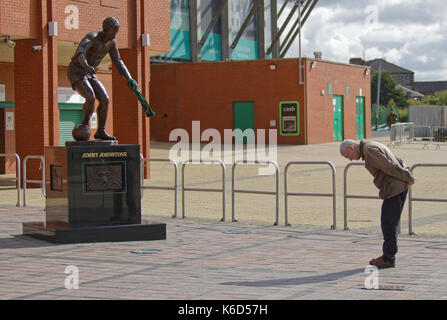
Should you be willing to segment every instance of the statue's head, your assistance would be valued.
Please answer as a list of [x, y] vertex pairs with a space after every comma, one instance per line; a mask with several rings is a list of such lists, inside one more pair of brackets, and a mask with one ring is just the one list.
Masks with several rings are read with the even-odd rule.
[[114, 29], [115, 31], [119, 31], [120, 27], [119, 21], [112, 17], [108, 17], [103, 20], [103, 30], [106, 31], [110, 29]]
[[104, 19], [103, 24], [103, 29], [105, 36], [106, 40], [109, 41], [113, 39], [114, 39], [120, 28], [120, 24], [119, 23], [116, 19], [112, 17], [107, 17], [109, 18]]

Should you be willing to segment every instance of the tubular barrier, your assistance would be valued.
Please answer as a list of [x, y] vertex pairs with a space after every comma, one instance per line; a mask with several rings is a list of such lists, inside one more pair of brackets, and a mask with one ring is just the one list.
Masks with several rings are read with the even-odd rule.
[[[414, 235], [412, 223], [412, 202], [415, 201], [421, 201], [440, 202], [447, 202], [447, 198], [425, 198], [413, 197], [412, 190], [412, 186], [410, 186], [409, 189], [409, 235]], [[412, 173], [416, 167], [447, 167], [447, 163], [418, 163], [414, 164], [410, 169]]]
[[[143, 196], [143, 189], [171, 190], [174, 191], [174, 213], [172, 218], [177, 218], [178, 206], [177, 201], [178, 203], [178, 166], [176, 161], [172, 159], [154, 158], [144, 158], [140, 153], [141, 165], [141, 175], [142, 173], [141, 181], [141, 199]], [[152, 162], [150, 161], [157, 162], [171, 162], [174, 167], [174, 186], [144, 186], [144, 172], [145, 162]]]
[[[241, 193], [264, 194], [276, 195], [276, 221], [274, 224], [276, 227], [279, 223], [279, 167], [277, 163], [273, 161], [269, 160], [251, 160], [253, 161], [245, 160], [237, 160], [232, 166], [232, 221], [237, 222], [235, 215], [235, 192]], [[238, 163], [251, 164], [272, 164], [275, 166], [276, 176], [276, 192], [270, 191], [244, 190], [240, 189], [235, 189], [235, 181], [234, 177], [235, 169]]]
[[[222, 216], [221, 221], [225, 221], [225, 203], [226, 199], [225, 192], [225, 187], [226, 171], [225, 164], [221, 160], [215, 159], [203, 159], [199, 160], [188, 160], [182, 163], [182, 218], [185, 218], [185, 191], [193, 191], [216, 192], [222, 192], [222, 206], [223, 212]], [[222, 169], [222, 189], [200, 188], [195, 188], [185, 187], [185, 165], [193, 163], [198, 163], [196, 162], [205, 163], [217, 163], [221, 165]]]
[[[26, 187], [27, 183], [40, 183], [41, 185], [42, 194], [45, 198], [46, 197], [45, 188], [45, 158], [44, 156], [34, 155], [29, 155], [24, 158], [23, 167], [23, 205], [25, 208], [26, 204]], [[28, 180], [27, 177], [27, 171], [26, 167], [28, 159], [40, 159], [42, 168], [42, 179], [40, 180]]]
[[390, 146], [397, 146], [403, 143], [416, 143], [416, 141], [421, 141], [423, 144], [423, 149], [428, 149], [430, 144], [435, 145], [436, 149], [440, 149], [440, 145], [446, 142], [447, 136], [447, 127], [426, 125], [417, 125], [413, 123], [400, 123], [391, 125], [390, 134]]
[[390, 146], [396, 146], [402, 143], [408, 143], [412, 141], [414, 136], [414, 123], [395, 123], [397, 124], [392, 124], [390, 130]]
[[0, 157], [14, 157], [16, 160], [16, 182], [18, 193], [17, 198], [17, 202], [16, 206], [19, 207], [20, 207], [20, 194], [21, 190], [20, 186], [21, 178], [21, 172], [20, 157], [15, 153], [2, 153], [1, 152]]
[[347, 194], [347, 172], [350, 167], [355, 165], [359, 166], [362, 165], [362, 166], [366, 163], [362, 162], [352, 162], [347, 165], [344, 170], [344, 230], [350, 230], [350, 229], [347, 224], [347, 200], [348, 198], [357, 199], [381, 199], [377, 196], [374, 196]]
[[[335, 167], [331, 162], [327, 161], [292, 161], [287, 163], [285, 167], [284, 176], [284, 183], [285, 205], [285, 225], [290, 226], [288, 219], [288, 196], [316, 196], [333, 197], [333, 224], [330, 229], [336, 229], [336, 171]], [[288, 170], [290, 166], [296, 164], [322, 164], [327, 165], [331, 168], [332, 174], [332, 189], [333, 189], [332, 193], [318, 193], [298, 192], [300, 193], [294, 192], [288, 192], [287, 175]]]

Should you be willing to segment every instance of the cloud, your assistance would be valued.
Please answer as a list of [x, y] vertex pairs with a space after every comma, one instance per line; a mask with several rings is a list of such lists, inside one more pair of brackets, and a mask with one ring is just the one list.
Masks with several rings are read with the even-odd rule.
[[[399, 65], [415, 72], [415, 81], [442, 80], [447, 80], [447, 65], [442, 63], [447, 58], [447, 3], [443, 0], [361, 0], [320, 0], [317, 4], [303, 27], [302, 38], [302, 52], [303, 56], [313, 57], [313, 52], [321, 51], [325, 60], [348, 63], [351, 57], [364, 57], [368, 60], [383, 57], [388, 61]], [[298, 57], [298, 36], [294, 43], [289, 50], [285, 57]], [[287, 12], [283, 12], [277, 25], [281, 26], [287, 16]], [[299, 17], [296, 12], [289, 26]], [[288, 11], [294, 5], [289, 2]], [[282, 1], [278, 1], [278, 7], [282, 6]]]

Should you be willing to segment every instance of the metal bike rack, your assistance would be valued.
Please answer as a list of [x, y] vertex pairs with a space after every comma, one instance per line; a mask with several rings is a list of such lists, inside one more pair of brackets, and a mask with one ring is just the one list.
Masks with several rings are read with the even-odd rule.
[[[364, 166], [365, 162], [352, 162], [347, 165], [344, 170], [344, 230], [350, 230], [350, 229], [347, 225], [347, 200], [348, 198], [355, 199], [381, 199], [377, 196], [357, 195], [351, 194], [347, 194], [347, 172], [350, 167], [355, 165], [360, 166]], [[399, 233], [400, 231], [400, 223], [399, 225]]]
[[15, 153], [2, 153], [1, 152], [0, 157], [14, 157], [16, 160], [16, 182], [18, 193], [17, 198], [17, 202], [16, 206], [19, 207], [20, 207], [20, 198], [21, 186], [20, 188], [21, 180], [21, 174], [20, 157]]
[[[172, 159], [154, 158], [144, 158], [140, 153], [141, 165], [141, 175], [142, 173], [141, 182], [141, 199], [143, 196], [143, 189], [171, 190], [174, 191], [175, 202], [174, 209], [174, 214], [171, 218], [177, 218], [178, 206], [177, 201], [178, 203], [178, 166], [176, 161]], [[145, 162], [171, 162], [174, 167], [174, 186], [144, 186], [144, 172]]]
[[[268, 160], [237, 160], [232, 166], [232, 221], [237, 222], [235, 215], [235, 192], [241, 193], [262, 194], [276, 195], [276, 221], [274, 224], [275, 226], [279, 225], [279, 168], [278, 164], [274, 161]], [[235, 169], [239, 163], [250, 164], [272, 164], [275, 166], [276, 176], [276, 191], [267, 191], [249, 190], [235, 189], [235, 181], [234, 177]]]
[[[225, 221], [225, 208], [226, 210], [225, 203], [226, 200], [225, 191], [226, 167], [222, 160], [214, 159], [202, 159], [200, 160], [188, 160], [182, 163], [182, 218], [185, 218], [185, 191], [193, 191], [216, 192], [222, 192], [222, 203], [223, 213], [221, 221]], [[193, 163], [191, 164], [202, 163], [217, 163], [221, 165], [222, 169], [222, 189], [202, 188], [197, 188], [185, 187], [185, 165]]]
[[[45, 157], [43, 156], [33, 155], [29, 155], [24, 158], [23, 167], [23, 205], [25, 208], [26, 204], [26, 187], [27, 183], [40, 183], [43, 196], [46, 197], [45, 186]], [[27, 177], [27, 171], [26, 167], [28, 159], [40, 159], [42, 168], [42, 179], [40, 180], [28, 180]]]
[[[412, 202], [415, 201], [420, 201], [439, 202], [447, 202], [447, 198], [431, 198], [413, 197], [412, 191], [412, 187], [410, 184], [409, 189], [409, 235], [416, 235], [413, 231], [412, 220]], [[417, 167], [447, 167], [447, 163], [418, 163], [413, 165], [410, 169], [411, 173]]]
[[[287, 163], [285, 167], [284, 176], [284, 183], [285, 205], [285, 225], [290, 226], [288, 219], [288, 196], [312, 196], [333, 197], [333, 225], [329, 228], [336, 229], [336, 171], [335, 167], [331, 162], [327, 161], [292, 161]], [[327, 165], [331, 168], [332, 174], [332, 193], [320, 193], [298, 192], [288, 192], [287, 175], [288, 170], [291, 165], [297, 165], [300, 164], [318, 164]]]

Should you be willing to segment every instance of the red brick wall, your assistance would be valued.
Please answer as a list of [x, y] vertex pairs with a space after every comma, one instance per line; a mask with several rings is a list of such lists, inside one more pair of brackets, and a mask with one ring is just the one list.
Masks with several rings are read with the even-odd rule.
[[145, 28], [150, 35], [150, 50], [160, 52], [170, 52], [170, 0], [145, 0], [146, 7], [145, 9], [146, 15], [145, 24]]
[[[307, 96], [307, 112], [308, 144], [315, 143], [328, 142], [333, 140], [333, 127], [332, 96], [328, 92], [328, 84], [332, 84], [332, 95], [343, 95], [343, 103], [344, 117], [343, 121], [344, 135], [344, 139], [356, 139], [356, 96], [360, 96], [360, 88], [365, 99], [365, 133], [367, 138], [370, 137], [370, 122], [371, 116], [370, 107], [370, 76], [365, 74], [365, 67], [334, 63], [323, 61], [317, 61], [314, 68], [310, 67], [313, 60], [306, 60]], [[349, 86], [349, 96], [346, 95], [346, 86]]]
[[38, 1], [34, 0], [0, 0], [0, 34], [20, 36], [21, 37], [37, 37], [39, 20], [36, 14], [38, 11]]
[[[135, 29], [132, 22], [136, 19], [133, 7], [136, 0], [84, 0], [80, 1], [72, 0], [54, 0], [47, 3], [52, 6], [53, 14], [52, 20], [58, 22], [58, 40], [65, 41], [78, 42], [89, 32], [102, 29], [102, 20], [111, 15], [119, 20], [122, 32], [117, 33], [118, 46], [128, 48], [135, 46]], [[38, 0], [0, 0], [0, 34], [6, 34], [14, 36], [38, 38], [39, 32], [38, 5]], [[170, 44], [170, 0], [142, 0], [145, 19], [144, 33], [149, 33], [151, 40], [151, 51], [169, 52]], [[69, 10], [71, 5], [78, 9], [79, 23], [79, 29], [66, 29], [65, 23], [74, 11]]]
[[[132, 31], [128, 29], [129, 18], [133, 18], [128, 9], [129, 5], [131, 5], [131, 1], [123, 1], [115, 2], [119, 5], [113, 6], [114, 2], [105, 2], [98, 0], [88, 0], [83, 2], [72, 0], [53, 0], [52, 2], [54, 13], [54, 18], [58, 23], [58, 40], [78, 42], [89, 32], [102, 29], [102, 23], [103, 19], [109, 16], [115, 17], [120, 23], [122, 32], [119, 32], [117, 36], [118, 46], [129, 47], [133, 45], [132, 41], [133, 37], [129, 37]], [[65, 22], [74, 11], [70, 11], [68, 6], [74, 6], [78, 9], [79, 19], [79, 29], [66, 29]], [[64, 13], [67, 7], [68, 13]], [[100, 3], [107, 4], [106, 6]]]

